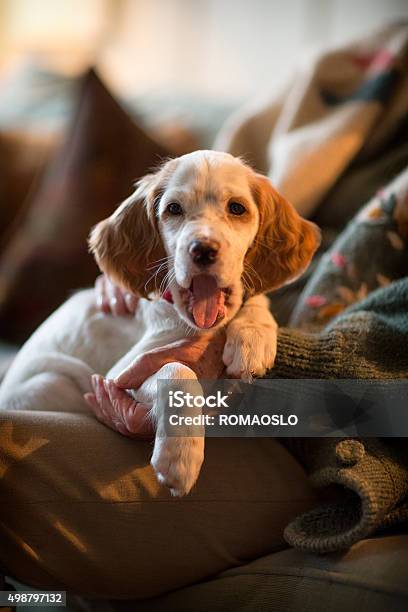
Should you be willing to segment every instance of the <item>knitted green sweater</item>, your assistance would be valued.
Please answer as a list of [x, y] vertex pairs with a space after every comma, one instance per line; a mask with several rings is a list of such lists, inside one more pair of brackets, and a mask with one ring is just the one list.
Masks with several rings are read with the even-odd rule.
[[408, 378], [408, 277], [372, 293], [363, 301], [353, 305], [318, 334], [302, 332], [290, 329], [281, 329], [279, 334], [277, 358], [272, 372], [274, 377], [285, 378]]
[[[384, 527], [408, 520], [408, 440], [395, 439], [341, 440], [330, 438], [305, 439], [288, 440], [287, 445], [309, 471], [311, 480], [316, 486], [341, 485], [341, 492], [335, 502], [322, 506], [295, 519], [285, 530], [285, 539], [293, 546], [309, 552], [327, 552], [344, 548]], [[283, 378], [408, 378], [408, 278], [404, 278], [372, 293], [368, 298], [349, 308], [318, 334], [305, 333], [294, 329], [281, 329], [278, 338], [278, 351], [275, 366], [268, 376]]]

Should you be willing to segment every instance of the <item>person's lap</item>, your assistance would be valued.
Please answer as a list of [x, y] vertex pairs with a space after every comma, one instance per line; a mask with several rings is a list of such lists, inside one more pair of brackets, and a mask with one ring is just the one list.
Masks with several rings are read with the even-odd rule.
[[284, 546], [282, 530], [292, 517], [313, 505], [316, 496], [302, 469], [278, 441], [269, 439], [207, 439], [204, 464], [197, 484], [189, 496], [174, 500], [166, 488], [159, 485], [149, 464], [152, 443], [128, 439], [106, 428], [90, 416], [65, 413], [0, 411], [0, 481], [2, 504], [0, 523], [0, 566], [10, 575], [24, 582], [41, 588], [59, 587], [86, 595], [115, 598], [139, 598], [153, 596], [196, 581]]

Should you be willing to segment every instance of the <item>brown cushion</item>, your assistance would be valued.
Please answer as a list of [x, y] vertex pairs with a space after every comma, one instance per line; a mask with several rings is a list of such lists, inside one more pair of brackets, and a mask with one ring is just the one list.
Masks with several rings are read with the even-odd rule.
[[351, 609], [360, 612], [406, 612], [408, 608], [408, 534], [385, 536], [361, 541], [345, 552], [319, 556], [307, 555], [292, 549], [273, 553], [250, 563], [218, 574], [212, 579], [170, 593], [164, 596], [144, 601], [116, 603], [111, 610], [117, 612], [129, 612], [137, 607], [138, 612], [156, 612], [167, 610], [206, 612], [234, 612], [241, 609], [246, 612], [271, 611], [300, 612], [343, 612]]
[[38, 134], [13, 130], [0, 132], [0, 251], [8, 240], [14, 224], [19, 216], [23, 213], [31, 189], [43, 170], [55, 142], [55, 135], [48, 134], [43, 136]]
[[92, 284], [97, 274], [97, 268], [92, 257], [87, 251], [87, 238], [90, 228], [101, 219], [107, 216], [131, 192], [133, 182], [160, 162], [170, 152], [158, 144], [136, 125], [106, 89], [94, 71], [90, 70], [81, 79], [77, 106], [70, 126], [61, 144], [51, 160], [39, 188], [32, 197], [24, 220], [3, 251], [0, 261], [0, 336], [7, 340], [22, 341], [74, 290]]

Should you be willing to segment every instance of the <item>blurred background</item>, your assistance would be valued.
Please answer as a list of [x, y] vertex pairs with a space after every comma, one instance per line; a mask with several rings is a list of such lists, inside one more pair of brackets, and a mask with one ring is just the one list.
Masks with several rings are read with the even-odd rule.
[[68, 111], [70, 89], [66, 84], [90, 65], [96, 65], [105, 82], [148, 126], [161, 131], [163, 139], [178, 137], [187, 139], [180, 147], [197, 145], [210, 147], [217, 131], [231, 111], [243, 103], [279, 92], [297, 65], [306, 62], [323, 48], [338, 46], [392, 21], [408, 16], [408, 0], [222, 0], [0, 0], [0, 84], [3, 94], [0, 104], [0, 127], [49, 130], [59, 128]]
[[207, 0], [0, 0], [0, 57], [3, 70], [19, 59], [31, 57], [68, 74], [75, 74], [88, 63], [96, 60], [110, 82], [119, 92], [132, 95], [154, 90], [170, 89], [174, 92], [221, 98], [230, 102], [278, 87], [301, 58], [323, 46], [341, 44], [375, 27], [408, 14], [407, 0]]

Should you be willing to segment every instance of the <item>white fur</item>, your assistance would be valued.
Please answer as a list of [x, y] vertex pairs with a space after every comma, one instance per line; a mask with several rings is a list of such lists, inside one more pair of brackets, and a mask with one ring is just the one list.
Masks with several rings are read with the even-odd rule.
[[[261, 295], [249, 298], [240, 310], [243, 292], [242, 277], [245, 255], [257, 232], [259, 215], [247, 184], [248, 168], [230, 156], [215, 154], [216, 163], [210, 167], [204, 154], [199, 152], [193, 169], [189, 155], [184, 167], [175, 174], [160, 202], [159, 215], [160, 229], [168, 254], [175, 254], [174, 278], [170, 285], [175, 301], [173, 305], [159, 298], [149, 301], [141, 298], [134, 318], [105, 315], [96, 308], [94, 290], [85, 290], [73, 296], [42, 324], [21, 349], [0, 387], [0, 405], [4, 409], [41, 410], [75, 412], [89, 410], [83, 398], [84, 393], [92, 392], [91, 375], [96, 372], [111, 379], [128, 366], [134, 358], [150, 350], [182, 339], [196, 331], [183, 306], [178, 289], [189, 286], [196, 271], [188, 257], [187, 247], [193, 236], [207, 236], [217, 239], [221, 245], [220, 255], [212, 271], [221, 287], [231, 286], [231, 299], [223, 325], [227, 324], [227, 337], [223, 357], [228, 374], [248, 380], [254, 375], [261, 375], [274, 364], [276, 349], [276, 324], [268, 309], [267, 299]], [[176, 496], [188, 493], [198, 477], [204, 455], [204, 438], [202, 434], [182, 438], [166, 437], [164, 430], [164, 415], [157, 411], [157, 378], [197, 380], [195, 373], [186, 366], [174, 362], [165, 366], [157, 373], [145, 381], [135, 394], [135, 398], [152, 407], [152, 414], [158, 429], [151, 461], [159, 481], [168, 486]], [[225, 203], [231, 196], [239, 198], [248, 208], [250, 219], [245, 223], [226, 217]], [[164, 219], [165, 204], [182, 196], [187, 217], [182, 224], [180, 218]]]

